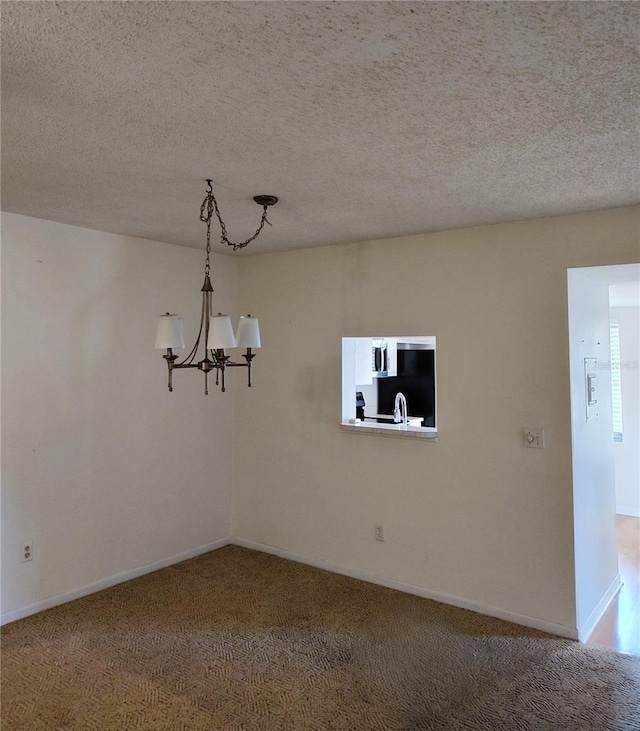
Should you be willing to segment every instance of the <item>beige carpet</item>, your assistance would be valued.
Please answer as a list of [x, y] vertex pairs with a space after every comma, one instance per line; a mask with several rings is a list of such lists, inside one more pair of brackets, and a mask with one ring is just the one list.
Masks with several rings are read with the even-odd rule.
[[640, 731], [640, 658], [587, 647], [486, 617], [238, 547], [228, 547], [3, 627], [2, 634], [2, 730], [119, 729], [254, 731], [297, 730], [497, 730]]

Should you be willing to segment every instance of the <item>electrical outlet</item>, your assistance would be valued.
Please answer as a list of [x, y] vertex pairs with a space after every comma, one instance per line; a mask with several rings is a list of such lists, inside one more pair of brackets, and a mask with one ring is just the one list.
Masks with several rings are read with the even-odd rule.
[[375, 525], [374, 529], [375, 531], [375, 540], [378, 541], [384, 542], [385, 538], [384, 537], [384, 530], [382, 525]]
[[33, 543], [30, 541], [24, 543], [22, 547], [21, 558], [21, 562], [27, 562], [33, 560]]
[[536, 428], [532, 428], [524, 427], [524, 446], [530, 448], [535, 448], [544, 449], [545, 447], [544, 430]]

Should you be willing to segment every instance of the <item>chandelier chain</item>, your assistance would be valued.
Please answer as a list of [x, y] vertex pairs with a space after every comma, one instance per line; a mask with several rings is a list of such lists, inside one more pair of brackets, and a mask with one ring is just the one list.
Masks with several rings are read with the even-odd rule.
[[[202, 204], [200, 211], [200, 220], [207, 224], [206, 247], [206, 253], [205, 276], [210, 276], [210, 255], [211, 251], [210, 238], [210, 230], [213, 210], [212, 209], [212, 192], [210, 191], [207, 195]], [[206, 215], [205, 212], [205, 207], [206, 209]]]
[[226, 226], [221, 216], [216, 199], [211, 188], [211, 181], [208, 180], [209, 190], [202, 204], [200, 214], [200, 220], [207, 223], [207, 249], [206, 274], [209, 274], [210, 262], [209, 264], [210, 246], [210, 226], [214, 211], [219, 222], [221, 230], [221, 243], [231, 246], [235, 250], [246, 247], [250, 243], [259, 235], [265, 224], [271, 225], [267, 218], [268, 205], [264, 205], [260, 223], [254, 234], [244, 241], [235, 243], [229, 240], [227, 234]]

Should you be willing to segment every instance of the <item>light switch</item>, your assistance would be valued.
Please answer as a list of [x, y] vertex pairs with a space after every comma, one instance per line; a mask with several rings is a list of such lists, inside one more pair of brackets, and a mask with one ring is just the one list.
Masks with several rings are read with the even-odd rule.
[[524, 427], [524, 447], [544, 449], [545, 448], [544, 431], [543, 429]]

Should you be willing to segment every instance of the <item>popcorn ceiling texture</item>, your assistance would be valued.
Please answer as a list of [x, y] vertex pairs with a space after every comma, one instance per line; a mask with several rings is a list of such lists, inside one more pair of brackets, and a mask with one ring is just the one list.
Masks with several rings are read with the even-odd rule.
[[638, 146], [638, 2], [512, 2], [7, 2], [2, 2], [2, 205], [5, 210], [106, 231], [203, 248], [205, 226], [197, 219], [207, 177], [211, 177], [231, 239], [246, 239], [257, 227], [260, 211], [251, 200], [254, 194], [275, 194], [282, 200], [269, 214], [274, 226], [244, 251], [253, 253], [370, 239], [633, 204], [639, 201]]

